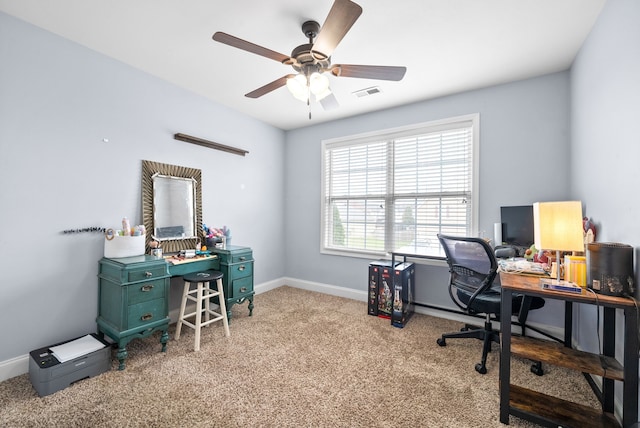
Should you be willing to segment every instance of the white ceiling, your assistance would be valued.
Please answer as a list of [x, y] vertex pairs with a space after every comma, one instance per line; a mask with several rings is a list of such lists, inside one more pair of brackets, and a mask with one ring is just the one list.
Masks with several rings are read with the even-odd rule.
[[[401, 82], [330, 77], [331, 87], [341, 107], [326, 113], [318, 103], [311, 102], [312, 120], [308, 119], [308, 107], [291, 96], [285, 86], [257, 99], [245, 98], [244, 94], [291, 72], [291, 68], [272, 60], [213, 41], [213, 32], [222, 31], [289, 56], [293, 48], [308, 41], [301, 31], [301, 23], [311, 19], [323, 23], [334, 0], [235, 0], [231, 1], [195, 0], [0, 0], [0, 10], [222, 104], [285, 130], [459, 92], [532, 77], [568, 69], [607, 0], [355, 0], [363, 9], [363, 13], [333, 53], [332, 63], [407, 66], [407, 73]], [[382, 93], [358, 99], [352, 92], [377, 85]]]

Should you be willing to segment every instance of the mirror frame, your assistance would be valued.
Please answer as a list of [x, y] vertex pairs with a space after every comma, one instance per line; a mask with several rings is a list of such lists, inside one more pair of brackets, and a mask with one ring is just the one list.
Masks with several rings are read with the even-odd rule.
[[185, 167], [145, 160], [142, 160], [142, 217], [146, 232], [145, 241], [145, 251], [148, 255], [151, 250], [150, 243], [152, 240], [152, 234], [154, 230], [153, 176], [157, 174], [182, 178], [193, 179], [195, 182], [195, 205], [194, 210], [195, 216], [196, 238], [184, 238], [170, 239], [161, 241], [161, 247], [164, 253], [174, 253], [188, 249], [195, 249], [198, 242], [204, 242], [204, 232], [202, 228], [202, 200], [201, 177], [201, 170], [193, 168]]

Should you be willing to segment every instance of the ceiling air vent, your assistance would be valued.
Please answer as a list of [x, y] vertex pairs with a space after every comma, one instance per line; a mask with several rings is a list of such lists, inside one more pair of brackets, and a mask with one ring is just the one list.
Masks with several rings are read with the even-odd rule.
[[353, 92], [353, 96], [354, 95], [359, 98], [376, 94], [381, 92], [381, 89], [376, 86], [374, 87], [367, 88]]

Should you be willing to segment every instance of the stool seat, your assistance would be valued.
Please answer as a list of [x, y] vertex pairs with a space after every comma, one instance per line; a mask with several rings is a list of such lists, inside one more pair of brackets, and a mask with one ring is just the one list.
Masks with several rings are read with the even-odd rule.
[[[175, 340], [179, 340], [183, 324], [195, 330], [195, 341], [194, 350], [199, 352], [200, 346], [200, 332], [202, 327], [205, 327], [214, 322], [222, 320], [223, 322], [225, 336], [230, 336], [222, 281], [223, 273], [219, 271], [211, 270], [207, 271], [192, 273], [183, 276], [184, 285], [179, 317], [176, 329]], [[220, 312], [218, 313], [210, 308], [210, 299], [217, 296], [220, 306]], [[195, 302], [196, 306], [194, 311], [185, 314], [187, 301]], [[186, 319], [195, 316], [194, 323]], [[216, 282], [216, 289], [212, 289], [211, 283]], [[196, 288], [191, 289], [191, 284], [197, 284]], [[203, 312], [206, 320], [202, 321], [202, 316]]]
[[205, 281], [209, 281], [216, 280], [223, 277], [223, 273], [219, 271], [212, 270], [208, 270], [208, 271], [192, 273], [182, 276], [183, 280], [191, 283], [195, 283]]

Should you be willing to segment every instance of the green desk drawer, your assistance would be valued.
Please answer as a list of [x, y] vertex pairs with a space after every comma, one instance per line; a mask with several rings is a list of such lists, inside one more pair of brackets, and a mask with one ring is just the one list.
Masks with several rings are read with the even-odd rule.
[[233, 264], [228, 266], [229, 271], [228, 273], [229, 277], [229, 281], [232, 281], [236, 279], [246, 277], [253, 276], [253, 261], [249, 261], [251, 262]]
[[225, 296], [228, 298], [232, 298], [236, 299], [241, 297], [246, 294], [253, 292], [253, 277], [246, 277], [239, 279], [233, 280], [232, 284], [232, 288], [233, 292], [232, 296]]
[[128, 328], [131, 329], [156, 321], [160, 320], [166, 317], [165, 310], [165, 302], [163, 298], [162, 298], [136, 304], [129, 306], [128, 311]]
[[133, 270], [128, 273], [128, 281], [131, 282], [141, 281], [148, 280], [165, 277], [167, 276], [167, 269], [166, 265], [158, 265], [143, 269], [139, 269]]
[[220, 259], [220, 262], [229, 264], [234, 263], [249, 261], [253, 259], [252, 252], [251, 248], [247, 247], [228, 245], [227, 248], [223, 249], [216, 248], [212, 249], [213, 253], [217, 254]]
[[164, 259], [159, 259], [145, 255], [126, 258], [114, 259], [103, 258], [100, 262], [99, 277], [118, 283], [123, 284], [146, 280], [151, 280], [169, 276], [168, 266]]
[[252, 255], [252, 251], [245, 251], [247, 252], [233, 253], [230, 256], [230, 263], [240, 263], [250, 261], [254, 260], [253, 259]]
[[164, 298], [166, 286], [165, 285], [165, 279], [159, 279], [154, 281], [145, 281], [127, 286], [128, 300], [129, 305], [131, 305], [159, 298]]

